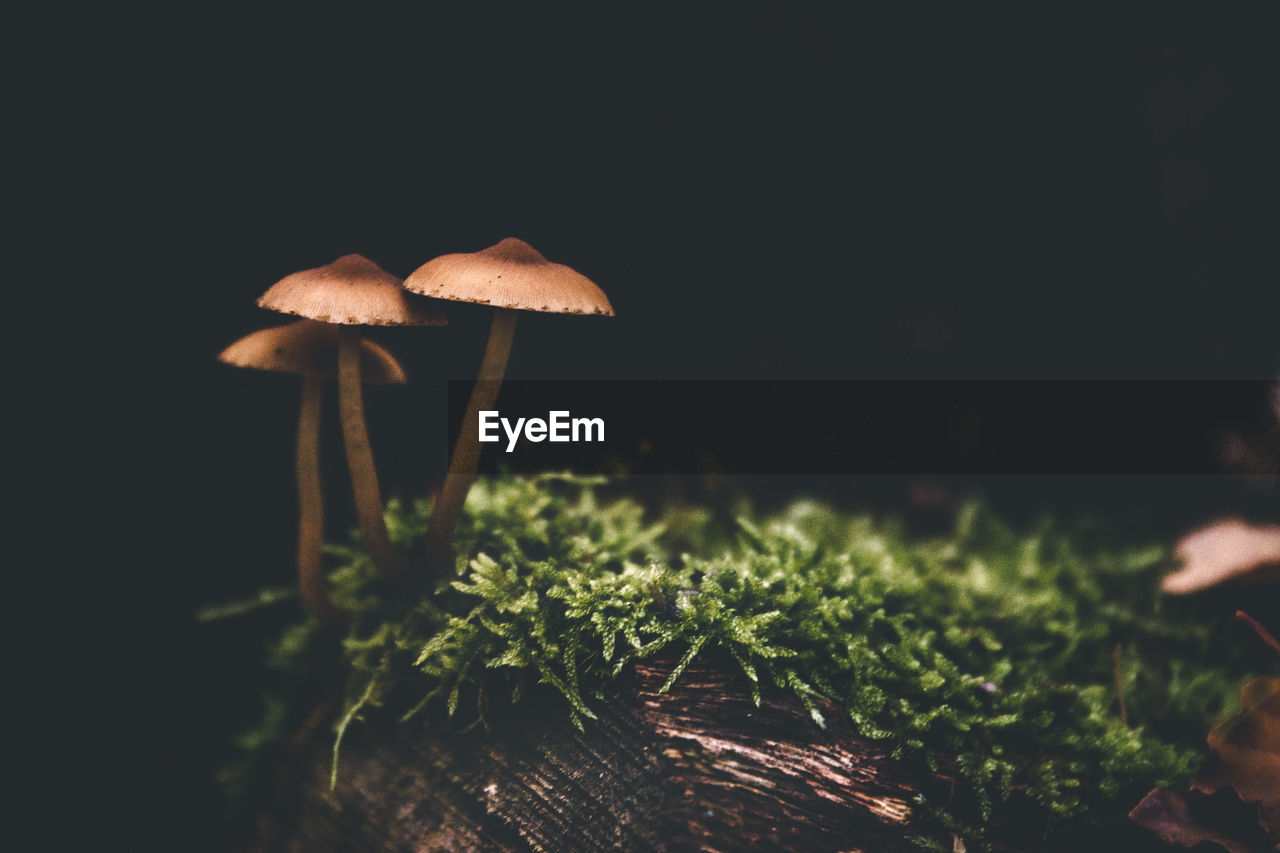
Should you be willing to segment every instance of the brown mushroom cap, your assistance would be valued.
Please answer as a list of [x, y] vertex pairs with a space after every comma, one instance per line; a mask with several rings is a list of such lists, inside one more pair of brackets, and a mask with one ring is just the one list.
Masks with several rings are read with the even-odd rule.
[[257, 302], [260, 307], [327, 323], [347, 325], [443, 325], [448, 322], [442, 313], [412, 301], [401, 287], [401, 280], [363, 256], [352, 254], [339, 258], [328, 265], [291, 274], [273, 285]]
[[1182, 568], [1163, 579], [1162, 591], [1172, 594], [1194, 593], [1229, 582], [1266, 581], [1280, 574], [1280, 525], [1254, 526], [1237, 519], [1228, 519], [1201, 528], [1183, 538], [1177, 545], [1176, 554], [1183, 562]]
[[404, 287], [411, 292], [435, 298], [488, 305], [495, 307], [557, 313], [614, 315], [614, 311], [603, 291], [589, 279], [569, 267], [549, 261], [526, 242], [513, 238], [506, 238], [496, 245], [478, 252], [443, 255], [422, 265], [405, 280]]
[[[335, 325], [309, 320], [303, 320], [294, 323], [253, 332], [230, 345], [217, 357], [220, 362], [242, 367], [299, 374], [332, 380], [337, 378], [339, 328]], [[368, 340], [361, 340], [361, 377], [363, 382], [375, 384], [402, 384], [407, 381], [402, 367], [386, 349]]]

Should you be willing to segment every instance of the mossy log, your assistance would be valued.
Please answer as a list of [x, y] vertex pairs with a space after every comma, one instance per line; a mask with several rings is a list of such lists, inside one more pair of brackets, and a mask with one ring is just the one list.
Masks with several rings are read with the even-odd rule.
[[[593, 707], [599, 719], [585, 721], [585, 732], [574, 727], [562, 698], [537, 696], [490, 716], [491, 732], [445, 733], [416, 723], [352, 728], [344, 741], [336, 790], [329, 790], [330, 741], [317, 731], [292, 768], [295, 801], [282, 816], [263, 823], [257, 847], [264, 850], [738, 850], [742, 849], [895, 851], [920, 849], [907, 840], [929, 832], [912, 799], [920, 792], [944, 799], [951, 784], [944, 777], [924, 775], [890, 759], [886, 750], [858, 736], [834, 706], [829, 708], [827, 728], [820, 729], [795, 699], [766, 696], [757, 708], [740, 680], [717, 668], [690, 667], [667, 694], [658, 693], [673, 664], [672, 660], [636, 663], [619, 699]], [[934, 838], [950, 850], [952, 839]]]

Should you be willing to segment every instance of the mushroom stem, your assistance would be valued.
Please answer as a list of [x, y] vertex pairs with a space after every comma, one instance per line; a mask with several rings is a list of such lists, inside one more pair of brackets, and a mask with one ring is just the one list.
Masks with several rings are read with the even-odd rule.
[[467, 495], [476, 475], [481, 451], [478, 429], [479, 411], [493, 410], [509, 358], [517, 320], [517, 311], [500, 307], [495, 312], [478, 379], [472, 391], [442, 489], [431, 516], [427, 534], [427, 560], [433, 572], [443, 569], [446, 562], [451, 539]]
[[323, 506], [319, 462], [319, 437], [324, 380], [315, 376], [304, 376], [297, 432], [296, 465], [299, 507], [298, 568], [300, 594], [304, 602], [324, 625], [332, 625], [341, 622], [346, 612], [329, 597], [322, 570], [323, 532]]
[[339, 326], [339, 357], [338, 378], [340, 414], [346, 452], [358, 518], [364, 541], [375, 564], [384, 575], [393, 576], [401, 574], [406, 567], [404, 561], [392, 546], [386, 529], [381, 496], [363, 411], [360, 364], [361, 334], [353, 327]]

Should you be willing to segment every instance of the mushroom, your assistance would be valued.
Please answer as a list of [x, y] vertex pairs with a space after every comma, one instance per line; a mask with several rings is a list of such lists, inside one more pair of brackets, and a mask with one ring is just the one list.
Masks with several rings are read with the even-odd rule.
[[1183, 563], [1181, 568], [1163, 579], [1161, 587], [1164, 592], [1176, 595], [1195, 593], [1230, 582], [1259, 583], [1280, 577], [1280, 525], [1252, 526], [1238, 519], [1226, 519], [1198, 529], [1182, 538], [1176, 546], [1176, 555]]
[[405, 560], [391, 545], [385, 526], [383, 505], [366, 426], [359, 377], [360, 334], [357, 325], [445, 325], [444, 315], [412, 300], [401, 287], [401, 280], [361, 255], [350, 254], [322, 267], [294, 273], [274, 284], [257, 302], [261, 307], [338, 326], [338, 392], [343, 435], [361, 531], [373, 561], [383, 573], [393, 577], [406, 569]]
[[495, 311], [483, 361], [464, 416], [463, 423], [442, 489], [430, 521], [427, 537], [428, 559], [433, 564], [442, 563], [466, 496], [476, 475], [481, 449], [478, 432], [478, 412], [493, 409], [503, 379], [513, 339], [518, 309], [553, 313], [615, 315], [612, 307], [602, 290], [589, 279], [567, 266], [550, 262], [523, 240], [508, 238], [477, 253], [449, 254], [433, 259], [417, 269], [404, 282], [405, 290], [434, 298], [494, 306]]
[[[219, 361], [235, 366], [303, 375], [297, 435], [296, 465], [299, 508], [299, 528], [297, 557], [300, 592], [304, 602], [325, 625], [341, 622], [346, 612], [331, 599], [325, 586], [322, 570], [323, 512], [318, 450], [323, 381], [338, 378], [338, 327], [310, 320], [303, 320], [288, 325], [261, 330], [247, 335], [229, 346], [218, 357]], [[401, 384], [406, 381], [402, 368], [386, 350], [370, 341], [362, 341], [360, 349], [360, 375], [362, 381], [377, 384]]]

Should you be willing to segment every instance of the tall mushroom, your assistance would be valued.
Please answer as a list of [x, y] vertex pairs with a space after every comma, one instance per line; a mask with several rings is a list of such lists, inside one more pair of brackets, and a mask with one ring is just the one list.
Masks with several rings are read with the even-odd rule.
[[385, 575], [398, 575], [406, 569], [405, 560], [391, 545], [385, 526], [383, 505], [366, 426], [359, 377], [360, 325], [442, 325], [447, 322], [443, 314], [411, 299], [401, 287], [401, 280], [362, 256], [351, 253], [321, 267], [294, 273], [274, 284], [257, 302], [261, 307], [338, 326], [338, 391], [343, 434], [360, 527], [373, 561]]
[[434, 298], [490, 305], [496, 309], [478, 379], [471, 394], [440, 496], [431, 518], [427, 535], [428, 561], [435, 566], [443, 562], [464, 502], [477, 471], [481, 449], [478, 432], [478, 412], [493, 409], [503, 379], [513, 339], [518, 310], [574, 314], [615, 315], [612, 307], [602, 290], [589, 279], [567, 266], [550, 262], [523, 240], [508, 238], [477, 253], [443, 255], [419, 267], [403, 283], [408, 291]]
[[[319, 432], [324, 380], [336, 379], [338, 374], [338, 327], [310, 320], [304, 320], [284, 326], [269, 328], [252, 333], [231, 344], [218, 356], [219, 361], [236, 366], [303, 375], [303, 381], [297, 433], [296, 465], [299, 506], [299, 526], [297, 559], [300, 593], [304, 602], [324, 624], [334, 624], [343, 620], [344, 612], [329, 596], [322, 573], [323, 507], [319, 463]], [[359, 348], [360, 381], [377, 384], [400, 384], [406, 381], [400, 365], [386, 350], [370, 341], [363, 341]]]

